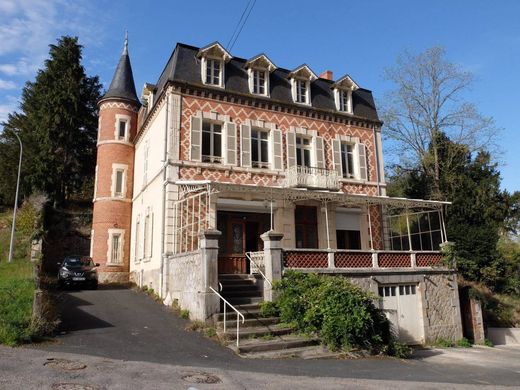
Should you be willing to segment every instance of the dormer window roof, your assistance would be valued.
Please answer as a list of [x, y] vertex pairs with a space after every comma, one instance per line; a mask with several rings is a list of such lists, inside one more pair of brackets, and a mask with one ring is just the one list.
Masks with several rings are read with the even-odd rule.
[[224, 88], [225, 67], [225, 63], [231, 60], [232, 56], [224, 49], [224, 47], [217, 42], [216, 42], [198, 50], [197, 57], [201, 59], [201, 76], [203, 84]]
[[345, 75], [334, 83], [331, 88], [334, 88], [334, 94], [336, 109], [339, 111], [351, 114], [353, 113], [353, 107], [352, 92], [360, 88], [353, 80], [349, 75]]
[[270, 73], [274, 71], [276, 67], [272, 61], [264, 54], [259, 54], [246, 62], [245, 67], [247, 69], [248, 75], [249, 90], [252, 94], [265, 96], [269, 96], [270, 86]]
[[304, 64], [289, 73], [288, 77], [291, 83], [291, 89], [293, 100], [296, 103], [308, 105], [311, 105], [311, 95], [310, 86], [311, 82], [318, 78], [316, 74], [305, 64]]

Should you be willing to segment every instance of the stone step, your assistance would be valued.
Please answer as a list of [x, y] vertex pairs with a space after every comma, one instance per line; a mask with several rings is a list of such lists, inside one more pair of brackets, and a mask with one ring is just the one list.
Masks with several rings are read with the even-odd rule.
[[[229, 299], [226, 298], [227, 301], [234, 306], [248, 304], [257, 304], [263, 301], [263, 297], [233, 297]], [[221, 311], [222, 313], [223, 306], [223, 302], [221, 302]], [[236, 309], [240, 311], [239, 307]]]
[[[245, 319], [243, 324], [240, 318], [240, 328], [245, 327], [259, 327], [278, 324], [281, 320], [277, 317], [259, 318], [253, 318], [249, 317], [249, 318], [244, 315]], [[236, 313], [234, 312], [231, 314], [228, 313], [227, 318], [227, 323], [226, 325], [227, 329], [232, 329], [230, 328], [236, 329]], [[223, 329], [223, 324], [224, 324], [223, 320], [217, 322], [218, 328]]]
[[224, 290], [220, 293], [225, 299], [229, 300], [230, 298], [241, 297], [259, 297], [263, 296], [263, 292], [257, 289], [249, 289], [245, 290], [227, 290], [229, 291]]
[[281, 351], [288, 351], [295, 348], [301, 348], [319, 345], [319, 340], [316, 338], [309, 338], [288, 334], [276, 337], [272, 340], [253, 339], [241, 341], [238, 350], [239, 354], [245, 354], [262, 352]]
[[336, 359], [344, 356], [344, 353], [338, 352], [331, 352], [326, 347], [319, 345], [313, 345], [309, 346], [277, 350], [243, 353], [239, 355], [245, 358], [264, 359], [298, 358], [303, 359]]
[[[260, 309], [241, 310], [237, 308], [244, 317], [245, 319], [252, 318], [262, 318]], [[227, 314], [228, 318], [235, 318], [236, 314], [233, 310], [228, 307], [227, 308]], [[217, 321], [223, 321], [224, 316], [223, 311], [222, 312], [218, 314]]]
[[[242, 339], [256, 338], [264, 337], [269, 335], [274, 337], [288, 334], [292, 332], [291, 328], [284, 327], [274, 324], [276, 325], [272, 325], [257, 327], [241, 327], [239, 330], [239, 337], [242, 341]], [[236, 327], [229, 327], [226, 332], [220, 331], [222, 332], [217, 331], [217, 334], [230, 340], [236, 340]]]
[[222, 289], [219, 293], [224, 293], [228, 291], [245, 290], [249, 289], [260, 290], [260, 286], [256, 284], [253, 282], [249, 283], [245, 283], [241, 281], [240, 282], [229, 284], [222, 284]]
[[252, 280], [254, 281], [256, 279], [254, 275], [246, 274], [219, 274], [218, 277], [219, 282], [227, 281], [246, 280]]

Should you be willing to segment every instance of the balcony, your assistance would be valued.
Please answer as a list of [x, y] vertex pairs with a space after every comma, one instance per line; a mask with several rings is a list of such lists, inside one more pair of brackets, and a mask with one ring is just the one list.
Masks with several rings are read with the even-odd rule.
[[321, 168], [302, 166], [294, 166], [287, 169], [285, 175], [286, 175], [284, 184], [286, 188], [298, 188], [322, 189], [338, 191], [340, 188], [339, 178], [336, 171]]

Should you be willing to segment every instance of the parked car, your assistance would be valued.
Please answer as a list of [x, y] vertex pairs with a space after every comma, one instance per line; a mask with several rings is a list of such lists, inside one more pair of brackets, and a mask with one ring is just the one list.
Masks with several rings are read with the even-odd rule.
[[86, 286], [96, 290], [98, 286], [98, 276], [96, 267], [99, 267], [99, 263], [94, 263], [92, 259], [87, 256], [73, 255], [71, 256], [67, 256], [62, 263], [57, 263], [60, 267], [58, 273], [58, 284], [60, 287], [73, 286]]

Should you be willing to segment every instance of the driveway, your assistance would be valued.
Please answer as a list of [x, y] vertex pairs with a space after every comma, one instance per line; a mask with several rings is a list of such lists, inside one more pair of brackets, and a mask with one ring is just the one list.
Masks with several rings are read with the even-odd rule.
[[244, 375], [275, 374], [290, 376], [349, 378], [358, 380], [395, 381], [406, 383], [438, 384], [441, 388], [454, 384], [503, 386], [517, 386], [520, 382], [520, 348], [490, 348], [482, 347], [467, 349], [428, 350], [418, 351], [414, 359], [402, 360], [391, 358], [372, 358], [353, 360], [302, 360], [298, 359], [270, 360], [242, 359], [226, 348], [196, 332], [185, 331], [187, 321], [181, 319], [169, 309], [141, 293], [128, 289], [102, 289], [95, 291], [74, 291], [64, 293], [61, 302], [63, 313], [63, 333], [55, 338], [55, 342], [29, 346], [25, 348], [36, 349], [47, 354], [69, 353], [135, 362], [156, 363], [181, 367], [195, 367], [240, 372]]

